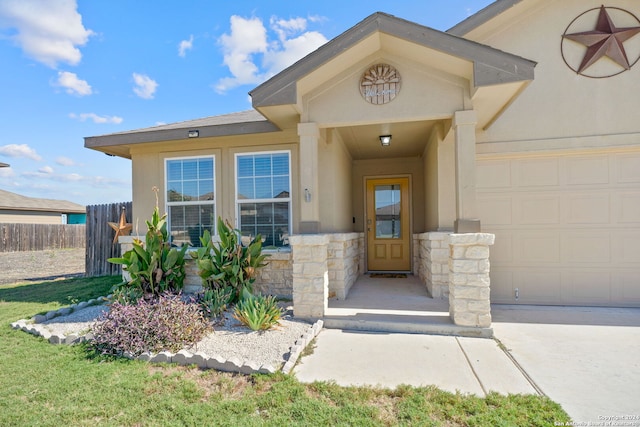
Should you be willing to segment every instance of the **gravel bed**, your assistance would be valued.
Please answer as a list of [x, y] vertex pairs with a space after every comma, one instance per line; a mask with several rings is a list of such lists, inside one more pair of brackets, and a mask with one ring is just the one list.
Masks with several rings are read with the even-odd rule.
[[309, 323], [293, 319], [290, 314], [285, 314], [280, 321], [280, 325], [266, 331], [253, 331], [241, 324], [232, 317], [231, 313], [226, 312], [224, 324], [220, 325], [214, 325], [214, 331], [188, 350], [192, 352], [200, 351], [212, 357], [218, 355], [228, 360], [234, 357], [242, 361], [249, 361], [261, 365], [270, 365], [277, 368], [287, 361], [290, 350], [296, 340], [302, 336], [310, 327]]
[[99, 316], [103, 313], [108, 311], [108, 307], [103, 305], [99, 305], [95, 306], [90, 306], [73, 312], [67, 315], [55, 317], [42, 323], [43, 326], [53, 334], [71, 335], [72, 334], [81, 335], [85, 332], [88, 332]]
[[[222, 321], [214, 324], [214, 331], [193, 346], [185, 349], [190, 352], [200, 352], [210, 357], [219, 357], [229, 360], [234, 358], [261, 366], [268, 365], [278, 369], [288, 360], [291, 348], [299, 338], [309, 330], [311, 324], [304, 321], [293, 319], [291, 307], [286, 307], [279, 325], [269, 331], [252, 331], [233, 318], [231, 312], [226, 312]], [[67, 315], [57, 316], [40, 324], [53, 334], [71, 335], [72, 334], [81, 335], [88, 331], [102, 313], [108, 310], [108, 306], [101, 305], [86, 307], [75, 311]]]

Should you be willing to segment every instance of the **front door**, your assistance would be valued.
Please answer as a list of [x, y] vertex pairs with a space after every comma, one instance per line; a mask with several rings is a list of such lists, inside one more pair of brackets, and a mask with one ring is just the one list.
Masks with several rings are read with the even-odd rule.
[[410, 225], [409, 192], [409, 178], [404, 177], [396, 178], [366, 179], [367, 216], [365, 221], [367, 232], [367, 270], [372, 271], [410, 271], [411, 267], [410, 255]]

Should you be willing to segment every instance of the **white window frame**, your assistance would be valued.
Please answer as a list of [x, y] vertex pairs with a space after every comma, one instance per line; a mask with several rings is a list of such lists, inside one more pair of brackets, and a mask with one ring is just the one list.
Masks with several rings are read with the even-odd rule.
[[[234, 189], [235, 211], [236, 216], [235, 221], [236, 228], [240, 229], [241, 227], [240, 220], [241, 222], [240, 205], [242, 204], [257, 203], [271, 203], [288, 202], [288, 233], [291, 237], [293, 228], [292, 226], [293, 222], [292, 215], [293, 210], [292, 193], [292, 155], [291, 150], [272, 150], [268, 151], [258, 151], [238, 152], [234, 153]], [[238, 199], [238, 157], [257, 155], [266, 155], [268, 154], [287, 154], [288, 158], [289, 198], [250, 199]]]
[[[218, 205], [219, 193], [218, 195], [217, 185], [216, 154], [208, 154], [204, 155], [171, 157], [164, 158], [164, 188], [165, 210], [167, 213], [167, 230], [170, 237], [171, 233], [171, 229], [170, 206], [206, 205], [209, 204], [213, 206], [213, 213], [214, 215], [211, 234], [213, 236], [217, 235], [217, 219], [219, 215]], [[170, 202], [168, 199], [168, 164], [170, 161], [183, 160], [198, 160], [201, 159], [211, 159], [213, 163], [213, 185], [214, 201], [194, 201]], [[191, 242], [198, 246], [200, 246], [200, 242]]]

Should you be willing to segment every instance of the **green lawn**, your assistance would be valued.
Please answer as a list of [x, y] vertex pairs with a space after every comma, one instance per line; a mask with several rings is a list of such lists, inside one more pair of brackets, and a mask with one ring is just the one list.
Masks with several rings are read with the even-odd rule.
[[165, 365], [154, 365], [137, 361], [89, 358], [81, 346], [53, 346], [41, 339], [10, 328], [11, 322], [76, 302], [105, 295], [118, 278], [107, 277], [0, 286], [0, 426], [77, 426], [88, 425], [161, 426], [172, 425], [201, 426], [249, 426], [266, 425], [289, 426], [339, 425], [500, 426], [545, 426], [570, 420], [560, 406], [545, 398], [518, 395], [504, 396], [493, 394], [486, 398], [469, 397], [444, 392], [432, 387], [422, 388], [402, 387], [394, 391], [365, 388], [346, 388], [327, 383], [301, 384], [291, 376], [273, 375], [246, 376]]

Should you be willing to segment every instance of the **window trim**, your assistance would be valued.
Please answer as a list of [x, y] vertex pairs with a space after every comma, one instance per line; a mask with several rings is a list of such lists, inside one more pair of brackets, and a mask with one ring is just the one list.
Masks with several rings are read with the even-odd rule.
[[[212, 205], [214, 210], [214, 217], [211, 236], [217, 236], [217, 219], [219, 215], [218, 202], [219, 198], [216, 159], [216, 154], [202, 154], [200, 155], [188, 156], [166, 157], [164, 159], [164, 192], [163, 196], [164, 200], [165, 210], [167, 214], [167, 230], [169, 235], [171, 235], [170, 206], [206, 205]], [[168, 189], [168, 162], [178, 160], [192, 160], [195, 159], [211, 159], [213, 163], [213, 186], [214, 200], [207, 204], [208, 201], [196, 201], [170, 202], [167, 197]], [[199, 245], [199, 241], [195, 243]]]
[[[274, 203], [286, 201], [289, 205], [288, 210], [288, 222], [289, 236], [293, 235], [293, 199], [292, 176], [292, 150], [269, 150], [261, 151], [256, 151], [238, 152], [234, 153], [234, 182], [233, 186], [234, 198], [235, 226], [240, 229], [240, 204], [257, 203]], [[283, 154], [283, 153], [288, 155], [288, 172], [289, 196], [288, 198], [250, 199], [238, 199], [238, 158], [244, 156], [250, 156], [272, 154]]]

